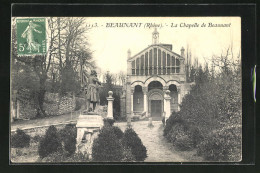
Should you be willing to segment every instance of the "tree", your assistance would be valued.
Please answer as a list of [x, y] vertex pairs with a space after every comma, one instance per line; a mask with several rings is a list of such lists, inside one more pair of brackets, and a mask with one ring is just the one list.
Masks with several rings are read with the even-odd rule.
[[79, 92], [81, 82], [80, 80], [82, 76], [81, 71], [85, 71], [83, 67], [91, 67], [91, 68], [95, 67], [94, 63], [92, 59], [92, 54], [89, 48], [89, 44], [86, 35], [88, 31], [84, 18], [75, 18], [69, 17], [67, 18], [57, 18], [57, 32], [58, 38], [57, 42], [59, 47], [58, 52], [55, 53], [59, 56], [56, 57], [59, 65], [60, 77], [60, 93], [63, 95], [69, 92]]
[[121, 161], [123, 158], [123, 147], [121, 143], [119, 138], [115, 135], [114, 130], [112, 126], [104, 126], [101, 130], [99, 135], [98, 136], [94, 141], [92, 151], [92, 156], [94, 161]]
[[[46, 83], [48, 76], [48, 72], [50, 68], [52, 57], [53, 59], [53, 52], [55, 49], [53, 48], [55, 37], [56, 39], [55, 30], [52, 24], [52, 18], [49, 18], [48, 22], [50, 30], [50, 34], [48, 35], [48, 39], [49, 41], [50, 39], [48, 52], [44, 55], [38, 55], [30, 57], [18, 57], [17, 55], [16, 34], [16, 24], [14, 19], [12, 27], [13, 28], [12, 37], [12, 61], [14, 62], [18, 62], [16, 67], [14, 66], [16, 68], [18, 69], [22, 66], [24, 66], [24, 69], [27, 69], [31, 71], [28, 73], [35, 73], [30, 75], [36, 75], [34, 79], [37, 80], [38, 85], [32, 85], [34, 89], [30, 88], [33, 93], [35, 97], [34, 101], [36, 104], [37, 112], [37, 116], [46, 116], [45, 110], [43, 108], [44, 97], [46, 90]], [[19, 87], [17, 88], [22, 87], [24, 86], [18, 86], [21, 84], [19, 83], [14, 83], [17, 85], [13, 87]], [[18, 77], [19, 77], [20, 70], [18, 70], [18, 73], [14, 74]]]
[[125, 72], [121, 71], [120, 71], [118, 75], [118, 76], [120, 83], [119, 84], [123, 86], [125, 85], [126, 80], [126, 76]]
[[40, 141], [38, 151], [40, 157], [43, 158], [53, 153], [60, 151], [62, 151], [62, 146], [61, 141], [58, 135], [56, 127], [52, 125], [52, 126], [49, 127], [46, 132], [44, 138]]
[[17, 57], [16, 32], [16, 25], [15, 18], [13, 18], [12, 25], [12, 89], [18, 90], [24, 88], [28, 89], [32, 96], [31, 96], [37, 110], [37, 117], [47, 116], [46, 115], [43, 105], [46, 91], [58, 91], [63, 95], [69, 92], [79, 92], [81, 80], [80, 70], [82, 66], [86, 67], [89, 66], [94, 67], [94, 63], [91, 54], [87, 40], [87, 33], [88, 29], [86, 27], [84, 18], [69, 18], [49, 17], [47, 20], [47, 26], [48, 47], [46, 55], [39, 55], [28, 57]]
[[127, 128], [124, 133], [123, 142], [125, 146], [131, 149], [132, 153], [135, 158], [135, 160], [140, 161], [144, 161], [147, 156], [147, 152], [146, 148], [143, 144], [141, 140], [134, 130], [131, 128]]
[[[167, 121], [164, 133], [165, 137], [169, 139], [173, 139], [186, 133], [187, 134], [183, 141], [179, 141], [178, 146], [184, 146], [189, 140], [197, 141], [195, 146], [198, 150], [198, 154], [204, 156], [207, 160], [238, 161], [241, 157], [241, 137], [242, 109], [241, 80], [241, 64], [235, 64], [230, 53], [230, 49], [226, 49], [228, 50], [225, 55], [217, 56], [213, 58], [216, 69], [213, 76], [209, 70], [207, 63], [203, 69], [200, 65], [195, 76], [195, 85], [192, 86], [190, 93], [183, 98], [180, 111], [176, 114], [173, 114]], [[182, 129], [176, 127], [176, 122], [186, 126]], [[201, 140], [195, 140], [200, 138], [201, 135]]]
[[101, 90], [100, 93], [100, 104], [102, 105], [106, 105], [107, 103], [106, 97], [108, 96], [108, 92], [111, 91], [113, 92], [114, 101], [113, 104], [114, 118], [117, 119], [120, 115], [120, 96], [122, 88], [115, 85], [116, 82], [112, 82], [115, 81], [115, 77], [113, 77], [113, 73], [112, 75], [109, 71], [104, 74], [104, 78], [105, 84], [104, 82]]

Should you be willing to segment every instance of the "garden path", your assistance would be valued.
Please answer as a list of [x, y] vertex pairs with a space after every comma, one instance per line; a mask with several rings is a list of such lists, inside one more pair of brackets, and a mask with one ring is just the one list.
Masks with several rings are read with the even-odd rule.
[[[163, 136], [163, 125], [161, 121], [153, 121], [153, 127], [148, 127], [148, 121], [139, 121], [135, 122], [132, 122], [132, 127], [141, 139], [143, 143], [147, 150], [147, 154], [148, 156], [145, 160], [145, 162], [182, 162], [201, 161], [201, 158], [195, 156], [195, 151], [184, 152], [180, 151], [176, 151], [171, 143], [167, 142], [167, 141]], [[127, 128], [126, 123], [115, 123], [115, 126], [117, 126], [123, 130], [123, 131]]]

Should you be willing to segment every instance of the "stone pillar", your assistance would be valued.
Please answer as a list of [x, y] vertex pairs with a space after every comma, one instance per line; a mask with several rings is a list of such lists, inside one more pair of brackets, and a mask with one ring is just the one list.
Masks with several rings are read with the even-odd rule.
[[132, 77], [128, 76], [127, 75], [126, 90], [126, 100], [125, 98], [126, 106], [126, 116], [130, 116], [131, 114], [131, 85], [130, 78]]
[[127, 61], [127, 75], [132, 75], [132, 62], [131, 61]]
[[147, 102], [148, 104], [147, 99], [147, 90], [148, 92], [147, 87], [143, 87], [144, 101], [144, 112], [146, 112], [146, 117], [148, 114], [148, 108], [147, 110], [148, 106]]
[[109, 97], [107, 97], [108, 104], [107, 113], [107, 118], [113, 119], [113, 104], [114, 98], [112, 97], [113, 93], [114, 92], [110, 91], [108, 93]]
[[120, 97], [120, 110], [121, 116], [126, 116], [126, 101], [125, 90], [124, 90], [122, 95]]
[[133, 115], [133, 110], [134, 112], [133, 107], [133, 103], [134, 105], [133, 100], [134, 88], [131, 87], [131, 115]]
[[168, 89], [165, 93], [165, 99], [164, 97], [165, 101], [164, 109], [165, 115], [165, 121], [170, 117], [171, 113], [170, 102], [171, 98], [169, 94], [170, 94], [170, 92]]
[[181, 90], [179, 85], [177, 88], [178, 96], [178, 111], [180, 111], [180, 107], [181, 99], [181, 92], [180, 94]]
[[[164, 98], [166, 97], [166, 91], [169, 90], [169, 86], [163, 86], [163, 88]], [[164, 107], [163, 111], [165, 112], [165, 107], [166, 103], [165, 99], [164, 100], [163, 98], [163, 103]]]

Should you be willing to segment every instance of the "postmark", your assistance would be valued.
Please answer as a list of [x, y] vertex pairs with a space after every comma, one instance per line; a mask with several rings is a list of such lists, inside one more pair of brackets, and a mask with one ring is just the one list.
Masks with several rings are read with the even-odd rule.
[[17, 26], [16, 31], [17, 29], [17, 52], [18, 56], [25, 56], [38, 55], [42, 55], [46, 54], [46, 31], [45, 18], [30, 18], [26, 19], [18, 19], [16, 20]]

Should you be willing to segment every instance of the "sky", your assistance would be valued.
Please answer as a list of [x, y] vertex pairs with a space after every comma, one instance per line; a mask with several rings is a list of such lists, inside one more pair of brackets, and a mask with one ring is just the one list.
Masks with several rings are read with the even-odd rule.
[[[127, 52], [130, 48], [132, 56], [136, 54], [152, 44], [152, 33], [154, 30], [154, 26], [157, 25], [157, 30], [159, 33], [159, 43], [172, 44], [174, 52], [180, 54], [180, 50], [183, 46], [186, 50], [188, 44], [193, 56], [198, 58], [199, 62], [204, 63], [204, 61], [212, 57], [212, 55], [219, 55], [223, 52], [232, 44], [234, 55], [238, 54], [241, 48], [241, 21], [240, 17], [87, 17], [86, 20], [87, 24], [90, 29], [87, 34], [89, 40], [90, 48], [93, 52], [93, 56], [97, 63], [97, 66], [103, 71], [108, 71], [115, 73], [122, 71], [126, 72], [127, 66]], [[136, 27], [116, 27], [116, 23], [137, 23]], [[216, 24], [226, 24], [226, 27], [209, 27], [209, 23]], [[112, 22], [113, 27], [110, 26]]]

